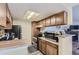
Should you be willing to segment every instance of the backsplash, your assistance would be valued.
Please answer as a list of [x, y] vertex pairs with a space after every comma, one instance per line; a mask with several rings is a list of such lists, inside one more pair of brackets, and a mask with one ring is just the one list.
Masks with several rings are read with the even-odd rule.
[[41, 28], [41, 31], [39, 32], [49, 32], [60, 31], [67, 30], [65, 29], [69, 28], [69, 25], [63, 25], [61, 26], [53, 26]]

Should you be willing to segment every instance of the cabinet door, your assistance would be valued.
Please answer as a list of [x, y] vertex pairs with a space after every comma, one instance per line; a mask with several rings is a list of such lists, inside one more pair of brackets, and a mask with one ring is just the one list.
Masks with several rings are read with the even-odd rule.
[[36, 27], [37, 23], [38, 22], [32, 22], [32, 36], [33, 36], [37, 35], [38, 31]]
[[41, 25], [43, 23], [40, 21], [39, 20], [38, 25]]
[[45, 20], [42, 20], [42, 25], [44, 28], [46, 21]]
[[53, 44], [48, 42], [46, 46], [46, 54], [49, 55], [58, 55], [58, 47], [57, 46]]
[[54, 50], [52, 46], [48, 45], [47, 44], [46, 50], [46, 54], [49, 55], [54, 55]]
[[46, 49], [47, 55], [57, 55], [57, 49], [52, 46], [48, 45], [47, 45]]
[[0, 17], [0, 25], [4, 27], [6, 27], [6, 17]]
[[49, 26], [50, 24], [50, 18], [49, 18], [45, 20], [47, 21], [46, 22], [45, 26]]
[[42, 42], [39, 38], [39, 50], [42, 51]]
[[4, 29], [11, 29], [12, 27], [12, 19], [10, 11], [7, 4], [6, 5], [6, 28]]
[[0, 6], [0, 25], [4, 27], [6, 27], [6, 4], [5, 3], [1, 3]]
[[64, 25], [64, 13], [63, 12], [58, 14], [56, 16], [56, 25]]
[[42, 48], [42, 53], [45, 54], [46, 54], [46, 41], [44, 40], [43, 39], [41, 44]]
[[55, 22], [56, 19], [54, 15], [52, 18], [51, 16], [51, 25], [56, 25]]

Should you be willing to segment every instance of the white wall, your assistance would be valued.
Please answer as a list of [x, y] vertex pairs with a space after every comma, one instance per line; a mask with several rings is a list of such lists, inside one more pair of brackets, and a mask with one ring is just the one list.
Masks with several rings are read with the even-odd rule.
[[13, 20], [13, 25], [21, 25], [22, 31], [22, 39], [30, 40], [31, 42], [31, 22], [30, 21], [22, 20]]
[[67, 9], [68, 15], [67, 14], [68, 19], [67, 24], [70, 25], [74, 24], [73, 23], [72, 18], [72, 8], [68, 10]]
[[79, 4], [75, 6], [72, 8], [72, 10], [73, 22], [74, 25], [79, 25]]

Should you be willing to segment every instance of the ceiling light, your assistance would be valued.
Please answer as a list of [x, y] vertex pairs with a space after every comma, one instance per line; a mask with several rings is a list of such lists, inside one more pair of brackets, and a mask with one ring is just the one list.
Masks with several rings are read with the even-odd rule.
[[39, 13], [32, 11], [26, 11], [24, 15], [24, 19], [30, 19], [34, 17], [36, 17], [40, 14]]
[[31, 12], [27, 18], [28, 19], [30, 19], [34, 14], [34, 12]]

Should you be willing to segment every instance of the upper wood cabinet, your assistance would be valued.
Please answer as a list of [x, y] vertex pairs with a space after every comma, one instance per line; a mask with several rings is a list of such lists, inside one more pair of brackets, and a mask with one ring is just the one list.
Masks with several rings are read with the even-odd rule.
[[2, 3], [0, 3], [0, 26], [4, 26], [2, 27], [6, 26], [6, 4]]
[[57, 13], [44, 19], [40, 21], [38, 21], [37, 27], [52, 26], [65, 25], [67, 24], [67, 12], [66, 11], [62, 11], [62, 12]]
[[7, 3], [6, 5], [6, 28], [4, 29], [11, 29], [12, 27], [12, 17], [9, 9]]
[[40, 21], [36, 24], [41, 25], [42, 25], [42, 22]]
[[42, 21], [38, 21], [40, 22], [37, 22], [37, 26], [35, 27], [41, 28], [39, 27], [43, 27], [43, 25]]
[[50, 23], [50, 18], [46, 19], [46, 21], [45, 26], [49, 26], [51, 22]]
[[42, 20], [41, 23], [42, 21], [42, 26], [45, 27], [46, 25], [45, 26], [46, 20]]
[[40, 20], [42, 21], [37, 22], [37, 26], [35, 27], [44, 27], [45, 25], [45, 20]]
[[33, 21], [32, 24], [32, 35], [33, 37], [38, 35], [39, 31], [40, 33], [40, 28], [37, 27], [37, 24], [39, 24], [35, 21]]
[[37, 22], [32, 22], [32, 36], [35, 36], [38, 32], [38, 30], [36, 28]]
[[66, 12], [62, 12], [56, 15], [56, 25], [65, 25], [67, 20], [66, 16]]
[[52, 18], [51, 16], [51, 25], [57, 25], [55, 23], [56, 19], [54, 15]]
[[6, 29], [11, 29], [12, 27], [12, 18], [10, 12], [10, 11], [7, 4], [5, 3], [1, 3], [0, 6], [0, 26], [2, 26]]

